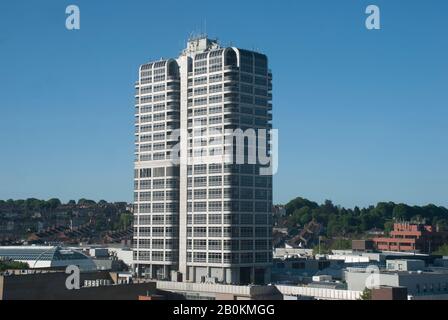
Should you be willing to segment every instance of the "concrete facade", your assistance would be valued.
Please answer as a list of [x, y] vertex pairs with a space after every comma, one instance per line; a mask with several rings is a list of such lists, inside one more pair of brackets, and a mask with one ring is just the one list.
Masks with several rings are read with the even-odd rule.
[[[231, 284], [268, 283], [270, 275], [272, 232], [272, 176], [260, 175], [261, 164], [233, 164], [234, 146], [227, 144], [230, 130], [268, 130], [272, 128], [271, 121], [272, 78], [265, 55], [233, 47], [223, 48], [215, 41], [204, 37], [189, 40], [187, 47], [177, 59], [168, 59], [142, 65], [139, 70], [139, 77], [136, 87], [136, 141], [134, 213], [134, 264], [136, 273], [153, 279], [178, 280], [193, 282], [215, 282]], [[177, 156], [178, 162], [172, 160]]]
[[415, 271], [407, 272], [396, 272], [382, 271], [376, 274], [369, 273], [364, 270], [349, 269], [345, 273], [345, 280], [347, 283], [347, 290], [362, 291], [366, 288], [366, 284], [375, 281], [377, 286], [400, 287], [406, 287], [409, 295], [413, 296], [436, 295], [448, 295], [448, 274], [436, 272], [419, 272]]

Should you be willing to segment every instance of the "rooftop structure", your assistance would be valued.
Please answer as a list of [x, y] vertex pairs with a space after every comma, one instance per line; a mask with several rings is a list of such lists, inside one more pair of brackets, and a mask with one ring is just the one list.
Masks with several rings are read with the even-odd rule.
[[97, 268], [95, 264], [91, 258], [81, 252], [70, 249], [66, 249], [56, 246], [7, 246], [5, 247], [0, 247], [0, 259], [6, 259], [20, 262], [27, 263], [31, 269], [41, 269], [60, 268], [64, 268], [70, 265], [77, 265], [82, 270], [96, 270]]

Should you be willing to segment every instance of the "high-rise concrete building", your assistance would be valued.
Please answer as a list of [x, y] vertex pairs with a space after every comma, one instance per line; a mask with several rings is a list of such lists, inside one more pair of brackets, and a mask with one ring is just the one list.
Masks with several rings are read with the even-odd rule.
[[188, 41], [188, 45], [177, 59], [166, 59], [142, 65], [139, 70], [139, 77], [136, 88], [135, 134], [136, 140], [135, 179], [134, 264], [136, 272], [151, 278], [178, 280], [193, 282], [216, 282], [233, 284], [264, 283], [269, 282], [272, 257], [271, 233], [272, 229], [272, 175], [260, 172], [268, 165], [260, 160], [239, 162], [235, 160], [239, 148], [230, 132], [239, 129], [244, 133], [268, 131], [266, 140], [258, 138], [255, 144], [251, 144], [249, 136], [243, 137], [243, 157], [248, 160], [250, 153], [264, 145], [268, 155], [270, 151], [269, 143], [272, 115], [272, 76], [269, 70], [267, 57], [260, 53], [229, 47], [223, 48], [217, 42], [206, 37], [197, 37]]

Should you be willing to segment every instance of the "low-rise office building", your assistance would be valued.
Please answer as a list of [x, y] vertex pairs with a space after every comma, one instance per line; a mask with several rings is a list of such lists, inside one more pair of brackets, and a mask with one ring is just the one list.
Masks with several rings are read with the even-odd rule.
[[383, 251], [394, 251], [415, 252], [430, 253], [436, 251], [438, 247], [448, 242], [448, 232], [443, 231], [439, 231], [436, 227], [429, 225], [414, 223], [395, 223], [393, 229], [390, 233], [389, 237], [379, 237], [373, 239], [376, 249]]
[[72, 249], [68, 249], [56, 246], [8, 246], [4, 247], [0, 247], [0, 258], [26, 263], [27, 263], [30, 269], [63, 269], [71, 265], [76, 265], [83, 271], [92, 271], [98, 269], [92, 258], [81, 252]]
[[422, 299], [426, 297], [435, 296], [439, 299], [448, 299], [448, 274], [446, 273], [434, 271], [402, 271], [380, 270], [376, 273], [374, 269], [365, 268], [348, 268], [345, 273], [345, 280], [347, 284], [347, 289], [354, 291], [363, 291], [368, 286], [373, 285], [376, 287], [384, 286], [393, 287], [407, 287], [408, 295], [412, 297]]

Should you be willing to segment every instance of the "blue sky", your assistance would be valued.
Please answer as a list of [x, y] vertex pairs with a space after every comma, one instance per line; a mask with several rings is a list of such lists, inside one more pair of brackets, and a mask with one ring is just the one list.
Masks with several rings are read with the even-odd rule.
[[[285, 202], [299, 195], [319, 202], [328, 199], [345, 206], [363, 206], [382, 201], [448, 205], [448, 26], [446, 22], [448, 2], [444, 0], [394, 0], [224, 1], [161, 1], [51, 0], [35, 1], [0, 1], [0, 199], [37, 197], [42, 198], [58, 197], [65, 201], [82, 197], [115, 201], [132, 199], [133, 151], [133, 84], [136, 79], [138, 65], [151, 60], [178, 55], [190, 33], [201, 31], [206, 22], [208, 35], [221, 39], [222, 43], [249, 49], [257, 49], [267, 54], [274, 74], [274, 127], [279, 129], [280, 137], [279, 171], [274, 180], [274, 202]], [[382, 30], [368, 31], [364, 26], [366, 6], [374, 3], [381, 8]], [[81, 31], [65, 30], [65, 7], [70, 4], [79, 5], [81, 12]]]

